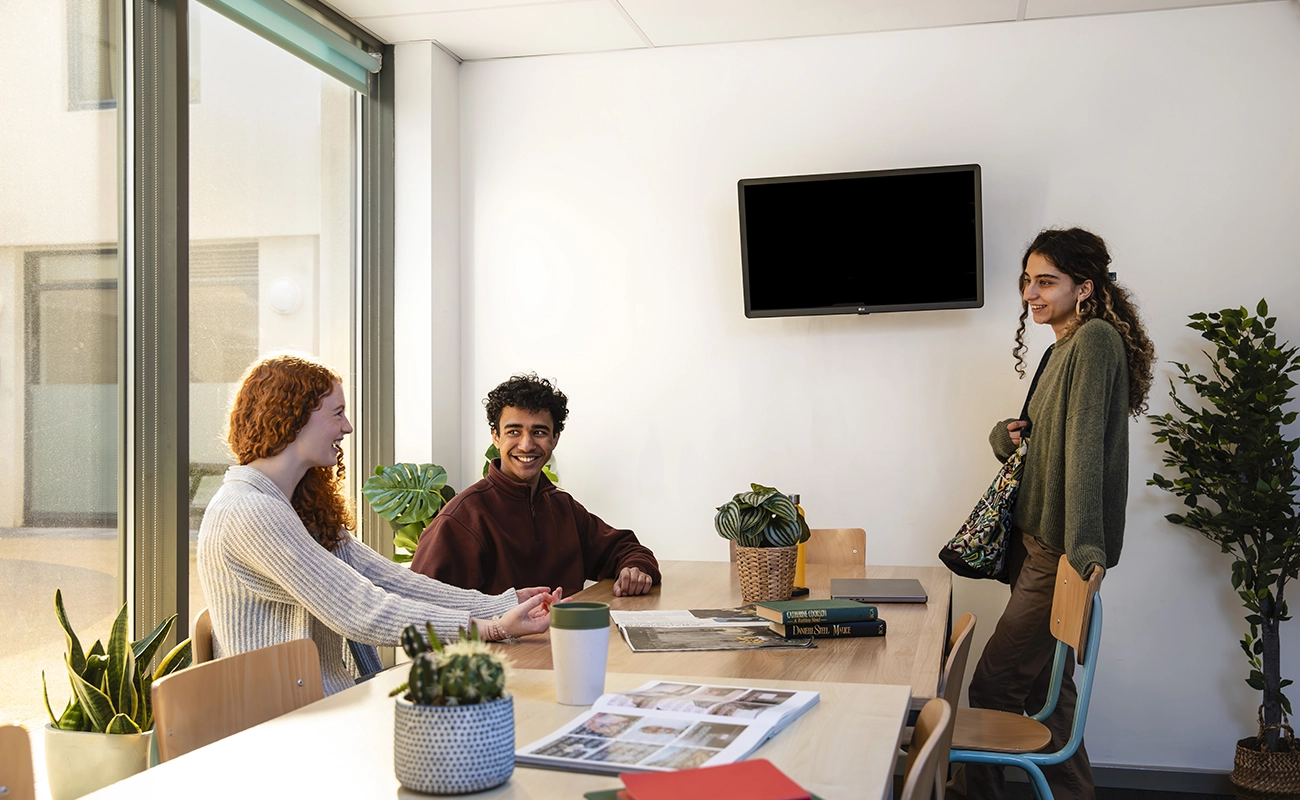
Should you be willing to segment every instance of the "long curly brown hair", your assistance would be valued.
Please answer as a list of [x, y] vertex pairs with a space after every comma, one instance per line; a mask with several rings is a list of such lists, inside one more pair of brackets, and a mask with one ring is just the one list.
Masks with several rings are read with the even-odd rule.
[[[276, 455], [294, 441], [313, 413], [342, 379], [326, 366], [296, 356], [280, 355], [251, 364], [241, 381], [229, 419], [228, 442], [240, 465]], [[341, 449], [336, 467], [311, 467], [294, 490], [291, 503], [309, 533], [329, 551], [336, 549], [346, 530], [354, 530], [355, 522], [343, 491], [345, 471]]]
[[1147, 411], [1146, 401], [1152, 382], [1152, 367], [1155, 357], [1154, 347], [1141, 322], [1135, 303], [1126, 290], [1114, 281], [1108, 269], [1111, 259], [1103, 239], [1095, 234], [1080, 228], [1042, 230], [1025, 250], [1020, 277], [1022, 311], [1020, 315], [1013, 351], [1017, 371], [1023, 379], [1026, 372], [1024, 358], [1027, 347], [1024, 342], [1025, 321], [1030, 310], [1024, 296], [1028, 258], [1035, 253], [1042, 256], [1058, 270], [1070, 276], [1077, 284], [1090, 279], [1094, 287], [1093, 293], [1080, 303], [1077, 316], [1073, 319], [1063, 339], [1067, 338], [1084, 323], [1093, 318], [1105, 319], [1120, 333], [1125, 345], [1129, 374], [1129, 413], [1136, 417]]

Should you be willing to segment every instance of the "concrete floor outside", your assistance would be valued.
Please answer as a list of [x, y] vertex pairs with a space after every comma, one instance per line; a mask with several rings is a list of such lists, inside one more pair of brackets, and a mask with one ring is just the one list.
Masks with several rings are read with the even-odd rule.
[[[39, 798], [47, 796], [43, 751], [43, 727], [48, 720], [42, 697], [41, 671], [45, 672], [51, 706], [56, 714], [62, 711], [71, 693], [64, 663], [65, 637], [54, 615], [54, 589], [61, 589], [69, 619], [86, 649], [97, 639], [106, 640], [119, 607], [117, 530], [84, 528], [0, 528], [0, 722], [18, 722], [30, 731]], [[190, 531], [190, 607], [194, 613], [206, 605], [194, 571], [194, 549], [198, 531]]]

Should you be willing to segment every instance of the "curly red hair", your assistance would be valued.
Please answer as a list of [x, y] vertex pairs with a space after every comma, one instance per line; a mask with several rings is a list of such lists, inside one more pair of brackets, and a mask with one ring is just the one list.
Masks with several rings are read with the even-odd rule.
[[[340, 376], [324, 365], [296, 356], [281, 355], [264, 359], [251, 365], [241, 380], [229, 420], [228, 442], [240, 465], [278, 454], [294, 441], [313, 413], [341, 380]], [[344, 495], [343, 486], [345, 471], [341, 449], [336, 467], [315, 467], [309, 469], [294, 491], [291, 503], [309, 533], [329, 551], [336, 549], [346, 530], [355, 529], [355, 521]]]

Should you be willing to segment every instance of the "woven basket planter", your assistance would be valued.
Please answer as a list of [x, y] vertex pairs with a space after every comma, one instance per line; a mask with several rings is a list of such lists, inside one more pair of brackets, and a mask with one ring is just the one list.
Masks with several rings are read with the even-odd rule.
[[754, 602], [788, 600], [791, 596], [797, 558], [797, 544], [786, 547], [736, 547], [736, 561], [743, 601], [747, 603]]
[[416, 792], [436, 794], [462, 794], [481, 791], [498, 786], [509, 779], [514, 769], [515, 726], [512, 698], [506, 697], [483, 704], [456, 706], [419, 706], [400, 697], [396, 700], [394, 753], [396, 777], [403, 787]]
[[1239, 800], [1286, 800], [1300, 797], [1300, 751], [1295, 746], [1294, 739], [1282, 738], [1283, 746], [1291, 745], [1290, 749], [1285, 749], [1278, 752], [1261, 752], [1258, 736], [1238, 740], [1233, 770], [1230, 777]]

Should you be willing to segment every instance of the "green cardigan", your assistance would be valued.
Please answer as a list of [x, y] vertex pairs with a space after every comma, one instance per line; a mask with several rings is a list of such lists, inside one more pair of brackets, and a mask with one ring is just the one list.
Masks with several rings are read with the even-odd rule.
[[[1013, 526], [1066, 553], [1072, 566], [1085, 577], [1096, 563], [1111, 568], [1118, 563], [1123, 541], [1129, 465], [1128, 428], [1128, 369], [1126, 351], [1120, 334], [1109, 322], [1093, 318], [1055, 346], [1028, 407], [1031, 428], [1024, 470], [1013, 515]], [[989, 439], [996, 456], [1004, 462], [1014, 451], [1005, 420], [994, 427]]]

